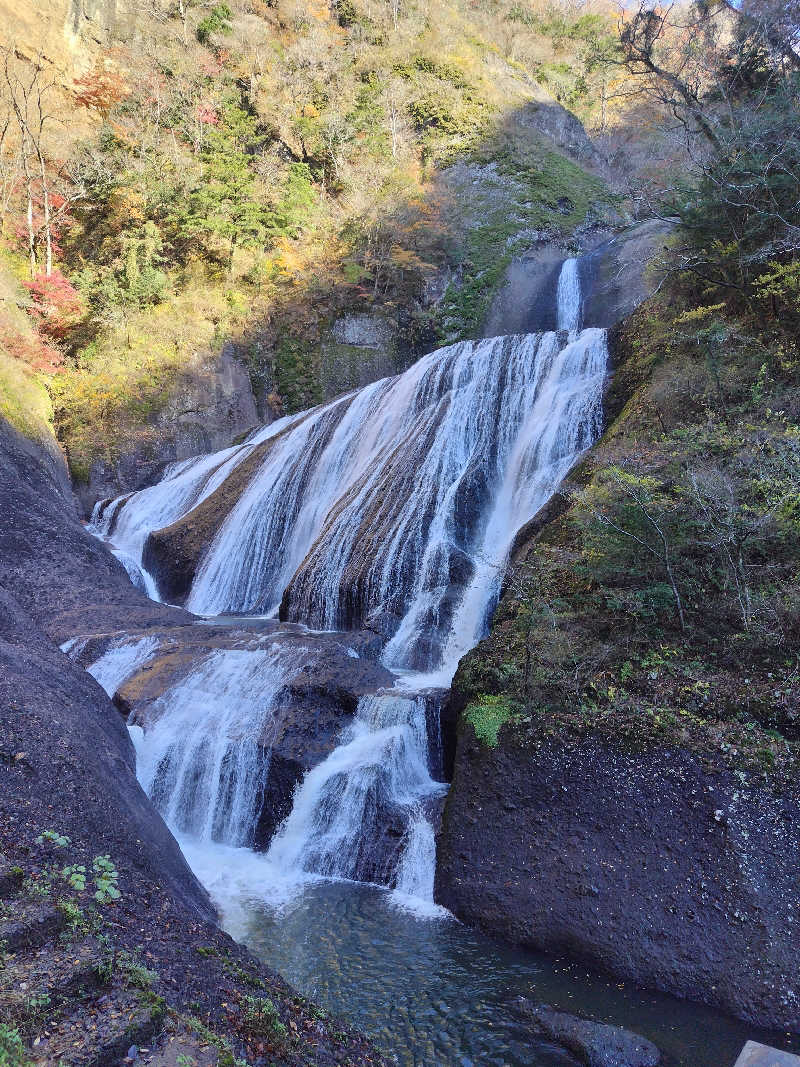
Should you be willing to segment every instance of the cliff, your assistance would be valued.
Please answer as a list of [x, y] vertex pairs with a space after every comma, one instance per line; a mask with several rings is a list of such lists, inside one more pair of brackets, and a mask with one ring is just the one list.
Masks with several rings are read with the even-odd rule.
[[[778, 504], [798, 481], [792, 431], [772, 411], [797, 411], [796, 379], [778, 370], [762, 392], [752, 339], [739, 335], [717, 380], [686, 328], [684, 293], [674, 290], [647, 303], [613, 334], [614, 373], [606, 400], [609, 429], [560, 493], [521, 534], [490, 636], [462, 661], [454, 682], [454, 705], [461, 710], [454, 778], [439, 844], [437, 898], [470, 923], [527, 945], [575, 954], [626, 979], [706, 1001], [758, 1024], [798, 1028], [798, 966], [793, 929], [800, 900], [796, 883], [799, 713], [793, 667], [799, 620], [791, 576], [797, 564], [796, 516]], [[744, 559], [738, 573], [724, 548], [720, 499], [729, 536], [742, 539]], [[759, 534], [748, 544], [744, 528]]]

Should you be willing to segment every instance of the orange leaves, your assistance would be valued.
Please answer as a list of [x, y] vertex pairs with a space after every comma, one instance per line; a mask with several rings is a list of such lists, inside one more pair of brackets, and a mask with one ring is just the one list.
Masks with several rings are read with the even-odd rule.
[[0, 349], [13, 358], [20, 361], [36, 371], [51, 373], [57, 370], [64, 362], [64, 355], [58, 347], [42, 339], [37, 333], [27, 334], [16, 327], [7, 314], [0, 313]]
[[98, 58], [92, 71], [75, 80], [74, 85], [76, 103], [80, 106], [95, 112], [104, 118], [128, 95], [129, 91], [121, 74], [107, 65], [107, 61], [102, 58]]
[[42, 273], [36, 276], [32, 281], [23, 283], [31, 295], [32, 303], [30, 313], [37, 325], [37, 329], [45, 338], [55, 341], [63, 340], [72, 328], [82, 319], [84, 312], [84, 305], [80, 294], [60, 271], [56, 270], [49, 275]]

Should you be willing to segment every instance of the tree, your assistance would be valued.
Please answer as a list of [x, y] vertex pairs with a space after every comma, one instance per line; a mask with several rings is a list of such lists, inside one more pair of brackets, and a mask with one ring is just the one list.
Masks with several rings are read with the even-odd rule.
[[233, 257], [237, 246], [259, 244], [266, 234], [267, 218], [265, 209], [256, 196], [255, 176], [250, 166], [251, 154], [262, 143], [254, 118], [230, 99], [221, 106], [218, 124], [208, 125], [201, 153], [203, 168], [201, 181], [191, 190], [185, 210], [179, 215], [179, 230], [186, 237], [204, 237], [227, 245], [229, 270], [233, 270]]
[[[755, 447], [746, 470], [735, 472], [713, 463], [687, 472], [689, 500], [694, 510], [693, 520], [703, 544], [720, 557], [734, 589], [743, 629], [748, 632], [753, 626], [755, 613], [751, 574], [757, 547], [775, 534], [775, 525], [787, 507], [792, 515], [800, 504], [800, 446], [790, 437], [779, 447]], [[791, 528], [789, 536], [795, 536], [795, 530]]]
[[105, 119], [112, 110], [124, 99], [128, 92], [124, 80], [120, 74], [107, 66], [104, 59], [98, 58], [92, 71], [75, 80], [74, 85], [76, 103], [80, 106], [95, 112]]
[[605, 470], [601, 485], [574, 493], [573, 498], [581, 510], [589, 515], [598, 524], [635, 546], [645, 555], [657, 560], [662, 567], [670, 587], [681, 632], [686, 630], [685, 613], [675, 571], [674, 552], [667, 514], [659, 483], [653, 478], [619, 466], [613, 466]]
[[232, 30], [231, 24], [233, 16], [231, 9], [227, 3], [222, 3], [215, 6], [208, 15], [197, 24], [196, 35], [200, 44], [209, 45], [213, 36], [217, 34], [229, 34]]
[[[38, 268], [38, 235], [43, 232], [45, 241], [45, 274], [50, 275], [53, 270], [53, 235], [49, 172], [45, 154], [44, 139], [46, 128], [55, 120], [55, 112], [50, 103], [55, 87], [55, 82], [44, 77], [43, 64], [40, 58], [28, 65], [27, 71], [17, 63], [11, 50], [2, 48], [3, 62], [3, 85], [7, 102], [16, 124], [19, 136], [19, 156], [26, 194], [26, 211], [27, 243], [31, 277], [35, 278]], [[34, 210], [37, 199], [42, 203], [42, 227], [34, 226]]]
[[24, 283], [32, 299], [31, 315], [36, 323], [40, 334], [51, 341], [63, 341], [69, 332], [83, 318], [84, 308], [81, 295], [60, 271], [55, 270], [48, 274], [39, 274], [32, 281]]
[[651, 6], [647, 0], [639, 0], [639, 6], [631, 16], [625, 11], [620, 19], [619, 35], [622, 52], [620, 61], [638, 82], [636, 91], [652, 98], [679, 122], [689, 139], [698, 129], [713, 148], [719, 145], [713, 111], [706, 106], [705, 97], [713, 77], [725, 25], [721, 9], [704, 3], [696, 3], [687, 8], [677, 8], [673, 3], [664, 8]]

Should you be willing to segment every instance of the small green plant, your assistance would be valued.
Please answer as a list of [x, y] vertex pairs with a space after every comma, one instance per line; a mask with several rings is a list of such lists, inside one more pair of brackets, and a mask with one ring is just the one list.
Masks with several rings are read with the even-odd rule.
[[52, 830], [46, 830], [36, 838], [36, 843], [40, 845], [47, 844], [51, 844], [59, 848], [67, 847], [72, 842], [68, 836], [59, 834]]
[[472, 726], [478, 739], [491, 748], [496, 747], [501, 727], [511, 719], [513, 713], [511, 705], [506, 697], [499, 695], [482, 695], [477, 702], [469, 704], [465, 711], [465, 718]]
[[0, 1067], [27, 1067], [28, 1062], [25, 1052], [22, 1038], [17, 1029], [11, 1027], [6, 1024], [0, 1023]]
[[113, 951], [109, 947], [98, 959], [94, 968], [95, 973], [99, 982], [104, 985], [110, 982], [113, 976], [115, 961]]
[[276, 1007], [271, 999], [245, 995], [241, 1000], [242, 1014], [242, 1027], [252, 1035], [269, 1037], [276, 1041], [283, 1041], [288, 1033], [287, 1028], [282, 1022]]
[[219, 1067], [247, 1067], [246, 1061], [241, 1060], [236, 1057], [229, 1041], [212, 1031], [199, 1017], [189, 1015], [183, 1020], [203, 1041], [214, 1046], [219, 1053]]
[[117, 960], [117, 967], [127, 986], [147, 991], [159, 977], [158, 973], [147, 968], [127, 953], [118, 953]]
[[38, 1020], [46, 1014], [51, 1003], [51, 999], [49, 995], [45, 993], [35, 994], [27, 998], [24, 1006], [25, 1014], [30, 1022]]
[[73, 889], [82, 893], [86, 888], [86, 867], [82, 865], [70, 865], [64, 867], [62, 871], [62, 879]]
[[95, 857], [92, 865], [96, 890], [94, 896], [99, 903], [109, 903], [120, 899], [121, 893], [117, 885], [119, 874], [109, 855]]
[[84, 911], [74, 901], [67, 899], [58, 901], [57, 906], [58, 910], [63, 914], [66, 920], [69, 934], [73, 936], [77, 933], [86, 929], [88, 925]]

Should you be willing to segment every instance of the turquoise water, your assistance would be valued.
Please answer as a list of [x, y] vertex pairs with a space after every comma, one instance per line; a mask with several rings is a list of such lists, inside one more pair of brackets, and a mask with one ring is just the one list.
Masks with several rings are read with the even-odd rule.
[[422, 919], [397, 907], [390, 893], [354, 883], [316, 883], [279, 910], [255, 902], [243, 906], [232, 932], [286, 979], [320, 1005], [359, 1026], [404, 1067], [470, 1067], [574, 1067], [576, 1061], [567, 1053], [529, 1034], [512, 1009], [513, 998], [522, 995], [566, 1011], [627, 1027], [649, 1038], [662, 1050], [665, 1067], [732, 1067], [748, 1038], [795, 1050], [800, 1049], [800, 1039], [762, 1032], [705, 1007], [641, 990], [591, 972], [571, 962], [501, 945], [450, 919]]

